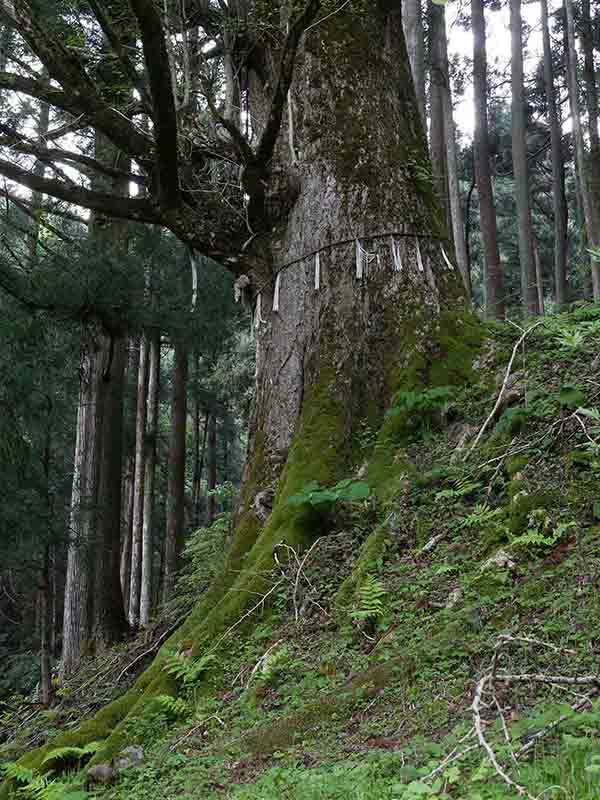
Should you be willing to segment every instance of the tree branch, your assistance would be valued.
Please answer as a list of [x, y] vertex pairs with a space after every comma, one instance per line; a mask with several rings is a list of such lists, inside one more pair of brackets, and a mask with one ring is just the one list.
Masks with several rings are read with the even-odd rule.
[[[151, 155], [151, 141], [124, 115], [106, 103], [87, 74], [79, 57], [64, 45], [36, 20], [37, 15], [30, 0], [0, 0], [0, 17], [6, 20], [15, 27], [31, 49], [44, 65], [52, 78], [59, 82], [65, 91], [62, 96], [68, 95], [69, 112], [75, 115], [83, 113], [89, 118], [90, 125], [101, 131], [118, 147], [125, 153], [147, 163]], [[48, 100], [54, 104], [61, 105], [53, 100]]]
[[257, 161], [265, 166], [271, 159], [280, 130], [285, 105], [292, 80], [295, 60], [297, 51], [301, 37], [305, 29], [315, 18], [321, 7], [321, 0], [309, 0], [304, 10], [290, 27], [282, 52], [277, 82], [271, 103], [268, 120], [260, 140], [256, 154]]
[[10, 180], [30, 189], [111, 217], [152, 224], [160, 224], [161, 220], [151, 203], [145, 199], [128, 198], [92, 191], [74, 184], [68, 186], [62, 181], [40, 177], [10, 162], [0, 159], [0, 173]]
[[147, 112], [151, 114], [152, 106], [152, 102], [144, 78], [139, 75], [130, 59], [124, 46], [107, 13], [102, 6], [100, 0], [88, 0], [90, 6], [107, 40], [118, 59], [123, 69], [125, 76], [131, 80], [132, 84], [138, 91]]
[[152, 99], [157, 155], [156, 171], [158, 180], [157, 191], [160, 204], [165, 208], [176, 208], [180, 201], [179, 179], [177, 115], [171, 80], [171, 69], [163, 26], [153, 0], [128, 0], [137, 20], [141, 35], [146, 66]]

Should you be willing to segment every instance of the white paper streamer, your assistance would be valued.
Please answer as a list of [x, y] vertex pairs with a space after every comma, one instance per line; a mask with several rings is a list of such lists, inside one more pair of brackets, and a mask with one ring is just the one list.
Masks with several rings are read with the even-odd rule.
[[394, 239], [394, 236], [390, 237], [391, 241], [391, 250], [393, 267], [393, 271], [397, 273], [401, 272], [403, 267], [401, 258], [400, 247], [400, 243]]
[[272, 311], [279, 312], [280, 290], [280, 277], [281, 273], [277, 273], [274, 290]]
[[262, 302], [262, 293], [259, 292], [257, 296], [256, 302], [255, 315], [255, 321], [254, 319], [255, 328], [258, 329], [262, 321], [263, 323], [261, 310]]
[[321, 275], [320, 274], [321, 270], [320, 263], [320, 253], [317, 252], [315, 257], [314, 274], [314, 289], [319, 291], [320, 287], [320, 279]]
[[356, 239], [356, 279], [362, 279], [364, 275], [364, 261], [363, 254], [364, 252], [359, 240]]
[[417, 262], [419, 271], [423, 273], [424, 271], [424, 267], [418, 238], [416, 238], [416, 242]]
[[455, 269], [454, 268], [447, 255], [443, 246], [441, 246], [441, 252], [448, 270], [452, 271]]

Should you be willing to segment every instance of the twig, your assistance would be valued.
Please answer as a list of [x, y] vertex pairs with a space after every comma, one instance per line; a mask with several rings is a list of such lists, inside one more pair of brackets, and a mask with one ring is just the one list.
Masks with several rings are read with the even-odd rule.
[[150, 648], [138, 656], [128, 665], [124, 668], [116, 679], [116, 683], [119, 683], [122, 677], [134, 666], [140, 661], [157, 650], [160, 645], [171, 633], [175, 631], [184, 620], [187, 615], [181, 617], [169, 628], [152, 644]]
[[514, 346], [511, 357], [508, 364], [504, 380], [494, 407], [480, 430], [476, 438], [466, 454], [470, 453], [478, 444], [501, 404], [504, 394], [506, 390], [514, 361], [520, 346], [531, 332], [544, 323], [544, 320], [540, 320], [525, 331], [522, 334]]
[[478, 749], [480, 745], [478, 742], [467, 747], [463, 751], [457, 752], [460, 745], [468, 739], [472, 737], [476, 730], [472, 727], [463, 738], [459, 741], [455, 747], [442, 761], [442, 762], [421, 780], [425, 781], [429, 780], [442, 771], [451, 763], [463, 757], [468, 753], [475, 749]]
[[303, 568], [312, 552], [322, 539], [320, 536], [312, 545], [307, 552], [299, 565], [294, 585], [293, 600], [295, 615], [295, 621], [298, 622], [299, 618], [297, 603], [297, 593], [299, 584], [299, 580], [302, 573]]
[[[570, 717], [570, 714], [564, 714], [544, 727], [534, 735], [520, 748], [514, 754], [517, 759], [531, 749], [537, 741], [556, 728], [564, 721]], [[571, 706], [571, 711], [575, 712], [584, 707], [587, 703], [591, 703], [591, 696], [589, 695], [584, 697], [576, 703]]]
[[542, 674], [526, 673], [524, 674], [498, 674], [495, 679], [502, 682], [534, 682], [551, 684], [553, 683], [561, 685], [585, 685], [596, 684], [600, 685], [600, 675], [590, 675], [581, 677], [553, 676], [549, 676]]
[[268, 648], [266, 652], [259, 658], [251, 672], [246, 683], [246, 687], [247, 689], [253, 677], [265, 662], [270, 653], [284, 640], [280, 639]]
[[283, 579], [279, 579], [273, 586], [261, 599], [261, 600], [247, 612], [235, 623], [226, 630], [223, 634], [209, 650], [208, 652], [214, 651], [222, 641], [259, 607], [264, 604], [265, 601], [283, 581]]
[[477, 683], [472, 705], [473, 718], [475, 730], [480, 744], [485, 750], [496, 772], [508, 786], [512, 787], [516, 791], [518, 795], [526, 797], [530, 800], [537, 800], [532, 795], [528, 793], [525, 787], [517, 783], [506, 773], [498, 762], [495, 754], [492, 748], [486, 739], [483, 731], [483, 727], [480, 710], [482, 697], [483, 692], [487, 683], [491, 681], [492, 677], [490, 673], [486, 673]]

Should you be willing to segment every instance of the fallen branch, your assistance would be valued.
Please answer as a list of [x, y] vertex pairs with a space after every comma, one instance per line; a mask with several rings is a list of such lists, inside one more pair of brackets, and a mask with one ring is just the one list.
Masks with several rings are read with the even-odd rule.
[[544, 324], [544, 320], [540, 320], [522, 333], [514, 347], [507, 368], [503, 383], [494, 406], [491, 412], [479, 432], [476, 438], [467, 453], [467, 455], [475, 449], [487, 429], [488, 426], [495, 416], [500, 406], [507, 387], [513, 364], [519, 349], [528, 335], [540, 325]]

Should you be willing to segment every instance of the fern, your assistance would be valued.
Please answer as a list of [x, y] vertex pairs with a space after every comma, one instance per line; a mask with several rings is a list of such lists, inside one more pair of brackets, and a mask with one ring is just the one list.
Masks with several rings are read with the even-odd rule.
[[354, 614], [354, 618], [374, 622], [383, 617], [385, 609], [384, 602], [387, 592], [382, 583], [375, 577], [368, 575], [358, 590], [358, 597], [359, 605]]
[[69, 746], [55, 749], [48, 753], [43, 760], [42, 765], [52, 761], [81, 760], [87, 756], [91, 756], [98, 751], [102, 743], [98, 741], [93, 741], [83, 747]]
[[33, 770], [26, 768], [15, 762], [10, 762], [2, 765], [2, 769], [4, 773], [4, 779], [11, 780], [21, 783], [31, 783], [36, 777]]
[[182, 698], [175, 698], [168, 695], [161, 695], [156, 697], [156, 700], [164, 712], [173, 717], [185, 717], [189, 712], [189, 706]]
[[197, 682], [209, 668], [212, 665], [217, 662], [216, 656], [212, 654], [207, 654], [197, 659], [193, 659], [188, 657], [182, 653], [172, 655], [168, 656], [163, 666], [163, 671], [170, 676], [180, 681], [186, 686], [190, 686]]

